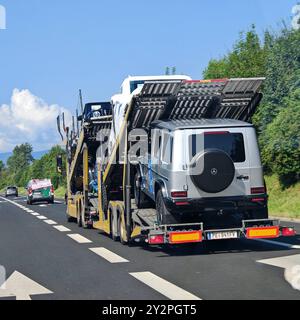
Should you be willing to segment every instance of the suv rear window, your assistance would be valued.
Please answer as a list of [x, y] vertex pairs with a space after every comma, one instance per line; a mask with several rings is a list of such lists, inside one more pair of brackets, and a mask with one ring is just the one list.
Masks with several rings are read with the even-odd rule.
[[[246, 161], [245, 147], [244, 142], [244, 138], [242, 133], [216, 133], [216, 134], [208, 132], [207, 134], [204, 134], [204, 149], [216, 149], [221, 150], [227, 153], [232, 159], [234, 163], [242, 163]], [[189, 137], [189, 144], [191, 152], [191, 159], [198, 153], [202, 151], [199, 146], [202, 144], [198, 142], [203, 138], [203, 135], [198, 134], [194, 134]]]

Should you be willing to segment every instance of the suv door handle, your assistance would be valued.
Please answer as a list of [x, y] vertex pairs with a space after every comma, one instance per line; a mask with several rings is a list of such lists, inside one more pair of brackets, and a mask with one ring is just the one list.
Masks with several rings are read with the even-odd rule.
[[237, 179], [240, 180], [249, 180], [249, 176], [240, 175], [242, 176], [238, 176]]

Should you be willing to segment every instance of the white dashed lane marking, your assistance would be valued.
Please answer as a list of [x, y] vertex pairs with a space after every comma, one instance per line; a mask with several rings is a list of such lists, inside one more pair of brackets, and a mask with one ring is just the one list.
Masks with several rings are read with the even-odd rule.
[[130, 275], [137, 279], [158, 292], [164, 296], [172, 300], [203, 300], [198, 297], [173, 284], [161, 278], [150, 272], [140, 272], [136, 273], [130, 273]]
[[47, 220], [47, 217], [43, 216], [37, 216], [38, 219], [43, 220]]
[[91, 248], [88, 250], [90, 250], [98, 255], [111, 263], [125, 263], [129, 262], [129, 261], [116, 254], [105, 248]]
[[55, 229], [61, 232], [70, 232], [71, 230], [61, 225], [57, 226], [54, 226]]
[[40, 207], [47, 207], [47, 205], [43, 204], [41, 205], [38, 206]]
[[31, 214], [31, 215], [36, 217], [39, 216], [39, 213], [33, 212], [29, 214]]
[[78, 243], [83, 244], [92, 243], [92, 241], [84, 237], [79, 234], [68, 234], [68, 238], [69, 237]]
[[57, 223], [55, 221], [51, 220], [44, 220], [45, 223], [49, 225], [57, 225]]

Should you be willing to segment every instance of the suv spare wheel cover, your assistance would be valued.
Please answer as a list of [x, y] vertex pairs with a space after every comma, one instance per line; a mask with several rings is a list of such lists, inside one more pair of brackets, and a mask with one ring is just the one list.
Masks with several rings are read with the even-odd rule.
[[199, 188], [205, 192], [210, 193], [218, 193], [223, 191], [229, 187], [233, 181], [235, 174], [235, 167], [233, 162], [229, 155], [223, 151], [210, 149], [212, 150], [207, 150], [203, 153], [197, 154], [192, 160], [191, 165], [191, 169], [199, 168], [203, 167], [203, 171], [198, 174], [191, 171], [191, 177], [194, 184]]

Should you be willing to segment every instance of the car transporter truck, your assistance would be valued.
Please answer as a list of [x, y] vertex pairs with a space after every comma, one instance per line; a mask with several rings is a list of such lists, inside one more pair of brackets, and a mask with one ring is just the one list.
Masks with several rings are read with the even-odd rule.
[[[64, 117], [57, 117], [58, 131], [66, 144], [67, 208], [68, 222], [76, 221], [80, 227], [97, 229], [111, 236], [113, 240], [126, 244], [142, 242], [152, 245], [174, 245], [224, 239], [273, 239], [282, 236], [295, 236], [295, 229], [281, 226], [278, 220], [268, 219], [268, 198], [255, 130], [250, 121], [262, 98], [261, 87], [265, 78], [203, 80], [195, 81], [185, 76], [158, 76], [154, 77], [128, 77], [123, 84], [121, 93], [113, 97], [110, 102], [86, 104], [80, 116], [73, 118], [73, 128], [66, 127]], [[58, 170], [62, 170], [62, 158], [58, 158]]]

